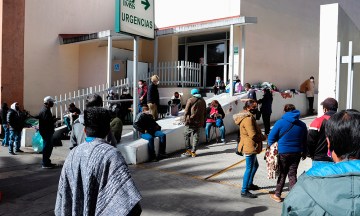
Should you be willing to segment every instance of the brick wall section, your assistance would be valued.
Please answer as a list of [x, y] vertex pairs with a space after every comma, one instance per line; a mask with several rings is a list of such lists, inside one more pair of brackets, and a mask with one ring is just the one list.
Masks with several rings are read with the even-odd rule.
[[25, 7], [25, 0], [0, 0], [2, 5], [1, 17], [2, 21], [1, 28], [0, 48], [1, 52], [0, 73], [1, 90], [0, 99], [1, 103], [6, 102], [10, 108], [11, 103], [17, 102], [20, 104], [20, 108], [23, 109], [24, 93], [24, 41]]

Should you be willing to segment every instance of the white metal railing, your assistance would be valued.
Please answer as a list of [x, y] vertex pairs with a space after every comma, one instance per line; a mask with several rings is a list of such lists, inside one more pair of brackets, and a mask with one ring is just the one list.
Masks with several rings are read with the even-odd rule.
[[[72, 92], [66, 93], [64, 95], [56, 96], [55, 97], [56, 102], [54, 102], [54, 106], [51, 108], [51, 112], [57, 117], [61, 117], [61, 125], [65, 124], [64, 123], [63, 118], [63, 113], [67, 110], [70, 103], [75, 103], [76, 107], [83, 111], [85, 108], [85, 103], [86, 97], [92, 94], [96, 94], [100, 95], [103, 99], [105, 101], [107, 97], [108, 90], [113, 89], [114, 93], [122, 94], [122, 90], [126, 88], [133, 97], [133, 85], [132, 78], [127, 78], [125, 79], [116, 81], [110, 89], [107, 84], [101, 85], [80, 90]], [[152, 74], [146, 75], [139, 75], [139, 79], [146, 81], [149, 83], [151, 78]], [[104, 107], [107, 102], [102, 102]]]
[[[166, 62], [158, 63], [157, 70], [157, 74], [160, 79], [160, 86], [165, 86], [178, 85], [183, 87], [200, 86], [201, 84], [201, 64], [194, 63], [185, 61], [175, 61], [173, 62]], [[149, 63], [149, 71], [153, 73], [154, 71], [154, 65]]]

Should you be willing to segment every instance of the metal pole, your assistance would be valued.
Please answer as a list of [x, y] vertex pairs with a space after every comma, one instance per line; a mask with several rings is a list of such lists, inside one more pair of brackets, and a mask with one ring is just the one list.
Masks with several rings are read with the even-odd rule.
[[352, 94], [353, 90], [352, 85], [353, 75], [352, 71], [353, 69], [353, 65], [352, 46], [352, 41], [349, 42], [349, 47], [348, 64], [348, 72], [347, 89], [347, 109], [352, 109]]
[[242, 27], [242, 42], [241, 59], [241, 83], [244, 84], [245, 84], [245, 47], [246, 31], [246, 27], [244, 24]]
[[110, 88], [111, 86], [111, 80], [112, 64], [112, 37], [110, 34], [108, 37], [108, 48], [107, 65], [107, 83]]
[[234, 94], [233, 90], [234, 90], [233, 84], [232, 81], [234, 74], [234, 27], [233, 23], [230, 27], [230, 54], [229, 69], [230, 75], [229, 73], [230, 81], [230, 96], [233, 96]]
[[[135, 36], [134, 39], [134, 50], [133, 55], [134, 53], [133, 62], [133, 99], [134, 97], [133, 104], [133, 122], [135, 122], [136, 117], [138, 109], [137, 101], [138, 97], [138, 93], [137, 91], [138, 87], [137, 85], [138, 77], [137, 79], [138, 73], [138, 48], [139, 36]], [[136, 139], [138, 138], [137, 130], [133, 129], [133, 138]]]
[[224, 54], [224, 61], [225, 65], [224, 66], [224, 83], [226, 84], [228, 78], [227, 73], [227, 64], [226, 64], [228, 60], [227, 51], [227, 41], [225, 41]]
[[158, 57], [158, 37], [155, 36], [154, 51], [154, 75], [157, 75]]
[[341, 42], [338, 42], [337, 51], [337, 66], [336, 83], [336, 99], [339, 103], [339, 98], [340, 82], [340, 72], [341, 56]]

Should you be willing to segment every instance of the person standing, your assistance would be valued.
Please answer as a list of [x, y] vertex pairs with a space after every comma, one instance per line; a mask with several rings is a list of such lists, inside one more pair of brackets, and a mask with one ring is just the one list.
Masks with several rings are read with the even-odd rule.
[[264, 95], [263, 98], [258, 101], [258, 104], [262, 104], [260, 111], [261, 112], [264, 125], [265, 129], [265, 133], [267, 136], [270, 132], [270, 121], [272, 112], [272, 108], [273, 96], [270, 89], [268, 88], [267, 87], [264, 91]]
[[85, 131], [87, 137], [84, 143], [74, 148], [69, 154], [66, 159], [62, 169], [59, 181], [55, 208], [54, 212], [56, 216], [71, 215], [75, 216], [84, 215], [122, 215], [137, 216], [141, 214], [141, 210], [140, 201], [142, 197], [133, 180], [125, 160], [119, 151], [105, 140], [110, 130], [110, 117], [108, 111], [103, 108], [97, 107], [84, 109]]
[[[206, 102], [199, 93], [197, 89], [192, 89], [191, 92], [192, 96], [187, 102], [184, 113], [185, 123], [185, 128], [184, 133], [186, 152], [181, 155], [184, 157], [196, 157], [196, 152], [200, 139], [200, 129], [204, 126], [207, 114]], [[193, 144], [191, 147], [190, 140], [191, 134], [193, 134]]]
[[123, 128], [123, 123], [117, 115], [115, 110], [110, 110], [110, 117], [111, 115], [110, 126], [111, 130], [118, 144], [119, 142], [120, 144]]
[[15, 152], [22, 152], [24, 151], [20, 150], [20, 145], [22, 130], [24, 126], [24, 120], [23, 115], [19, 107], [19, 103], [16, 102], [11, 105], [11, 109], [7, 112], [7, 121], [9, 125], [9, 131], [10, 129], [9, 138], [9, 154], [12, 155], [16, 155], [13, 149], [14, 145], [14, 141], [15, 143]]
[[147, 97], [147, 104], [150, 110], [150, 113], [157, 122], [158, 119], [158, 108], [157, 108], [159, 105], [159, 94], [157, 84], [158, 86], [159, 81], [159, 77], [156, 75], [155, 75], [151, 77], [151, 82], [148, 88]]
[[306, 80], [300, 87], [300, 92], [305, 92], [308, 100], [309, 102], [309, 115], [313, 115], [314, 113], [313, 105], [314, 101], [314, 95], [315, 83], [313, 75], [312, 77], [311, 75], [310, 79]]
[[257, 198], [257, 195], [251, 193], [249, 190], [257, 190], [260, 188], [258, 186], [253, 184], [253, 180], [259, 165], [257, 158], [257, 154], [261, 153], [262, 145], [262, 141], [265, 141], [267, 139], [267, 135], [263, 135], [259, 126], [256, 122], [255, 116], [258, 105], [256, 101], [250, 98], [245, 104], [244, 111], [237, 114], [233, 115], [234, 122], [239, 126], [241, 138], [240, 142], [238, 146], [238, 152], [242, 152], [246, 158], [246, 168], [243, 179], [243, 184], [241, 193], [241, 197], [246, 198]]
[[308, 141], [308, 157], [312, 159], [312, 167], [322, 164], [332, 162], [332, 158], [328, 156], [328, 149], [327, 142], [325, 134], [325, 126], [329, 119], [333, 115], [337, 112], [338, 106], [338, 102], [333, 98], [327, 98], [322, 102], [324, 115], [320, 117], [315, 119], [310, 125], [309, 130], [307, 141]]
[[214, 93], [216, 95], [218, 95], [219, 90], [225, 90], [225, 85], [224, 81], [222, 81], [220, 77], [216, 77], [215, 83], [213, 87]]
[[252, 89], [250, 84], [248, 83], [247, 82], [244, 86], [244, 88], [247, 92], [248, 90], [248, 98], [246, 99], [241, 99], [241, 102], [245, 102], [251, 99], [255, 101], [257, 101], [256, 91], [253, 89]]
[[[149, 157], [151, 161], [156, 162], [157, 162], [159, 158], [167, 158], [166, 151], [166, 134], [162, 132], [161, 131], [161, 127], [159, 126], [151, 115], [146, 113], [149, 109], [148, 105], [144, 104], [143, 103], [142, 112], [142, 113], [137, 114], [133, 126], [140, 134], [140, 137], [146, 140], [148, 140], [149, 152]], [[159, 136], [160, 140], [160, 144], [159, 157], [157, 158], [155, 153], [154, 142], [154, 138]]]
[[[117, 112], [117, 116], [120, 117], [120, 118], [123, 124], [125, 122], [125, 118], [131, 111], [128, 109], [132, 107], [133, 101], [124, 101], [126, 102], [121, 102], [120, 104], [122, 108], [123, 113], [120, 114], [120, 116]], [[120, 96], [120, 100], [130, 99], [134, 99], [133, 98], [130, 94], [127, 88], [122, 90], [122, 95]]]
[[301, 157], [304, 161], [306, 159], [307, 147], [307, 127], [305, 123], [299, 120], [300, 116], [300, 111], [292, 104], [286, 104], [284, 108], [284, 114], [281, 119], [276, 122], [268, 138], [269, 142], [269, 146], [273, 145], [276, 141], [278, 143], [280, 174], [278, 178], [277, 183], [275, 194], [271, 194], [269, 197], [277, 202], [281, 202], [281, 195], [285, 182], [287, 175], [289, 179], [289, 189], [290, 191], [297, 181], [297, 170]]
[[[71, 135], [69, 144], [69, 148], [72, 149], [78, 145], [79, 145], [85, 142], [86, 136], [84, 129], [85, 127], [84, 116], [82, 113], [74, 123], [73, 128]], [[95, 107], [102, 107], [103, 105], [103, 101], [101, 96], [97, 94], [88, 95], [85, 101], [85, 106], [86, 108]], [[116, 147], [117, 143], [117, 142], [111, 130], [107, 136], [106, 135], [106, 139], [112, 146]], [[117, 109], [118, 106], [117, 106], [111, 108], [115, 108], [115, 112], [118, 117]]]
[[56, 100], [51, 97], [52, 96], [48, 96], [44, 98], [44, 105], [41, 110], [39, 114], [39, 132], [42, 137], [43, 141], [43, 146], [42, 157], [43, 155], [42, 162], [42, 168], [46, 169], [50, 169], [55, 167], [56, 165], [51, 163], [50, 157], [52, 153], [53, 147], [53, 135], [55, 131], [54, 129], [54, 125], [57, 120], [59, 120], [59, 118], [53, 118], [50, 108], [53, 107], [54, 103]]
[[139, 108], [139, 112], [142, 112], [142, 106], [145, 104], [147, 104], [147, 91], [148, 89], [145, 82], [143, 80], [139, 80], [138, 85], [139, 83], [138, 95], [139, 99], [138, 103]]
[[8, 147], [9, 145], [9, 125], [7, 121], [7, 117], [8, 107], [7, 103], [2, 103], [0, 113], [1, 123], [3, 127], [5, 135], [3, 140], [1, 146]]

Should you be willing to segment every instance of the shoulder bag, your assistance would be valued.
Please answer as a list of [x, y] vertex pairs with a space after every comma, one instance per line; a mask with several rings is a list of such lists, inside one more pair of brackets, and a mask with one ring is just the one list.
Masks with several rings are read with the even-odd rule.
[[276, 179], [280, 174], [279, 160], [278, 141], [293, 127], [295, 122], [294, 122], [289, 129], [282, 134], [276, 142], [271, 145], [271, 147], [268, 146], [265, 154], [267, 166], [268, 173], [267, 178], [270, 179]]

